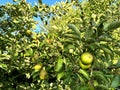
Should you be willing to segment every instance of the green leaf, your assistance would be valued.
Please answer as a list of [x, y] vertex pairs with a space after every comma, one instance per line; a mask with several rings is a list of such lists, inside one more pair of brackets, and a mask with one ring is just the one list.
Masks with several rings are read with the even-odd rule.
[[105, 60], [108, 61], [114, 59], [114, 55], [110, 54], [106, 52], [104, 52]]
[[116, 54], [120, 55], [120, 51], [116, 51], [118, 50], [114, 51]]
[[120, 26], [120, 21], [115, 21], [111, 23], [106, 23], [104, 24], [104, 28], [102, 28], [106, 31], [110, 30], [108, 31], [119, 28]]
[[80, 36], [80, 32], [78, 28], [73, 24], [68, 24], [68, 27], [74, 31], [78, 36]]
[[24, 55], [25, 56], [31, 56], [35, 53], [33, 53], [33, 49], [31, 48], [30, 48], [28, 49], [27, 49]]
[[85, 70], [81, 69], [78, 71], [81, 75], [83, 75], [88, 81], [90, 78], [89, 73]]
[[96, 86], [95, 89], [96, 90], [109, 90], [109, 88], [103, 84], [100, 84]]
[[99, 43], [92, 43], [87, 47], [89, 48], [93, 51], [99, 48]]
[[66, 76], [64, 79], [63, 83], [66, 84], [68, 84], [70, 82], [71, 78], [71, 72], [66, 72], [65, 76]]
[[100, 42], [101, 44], [103, 40], [105, 42], [112, 42], [114, 40], [110, 34], [104, 34], [99, 37], [99, 41], [102, 41]]
[[81, 90], [94, 90], [94, 89], [87, 85], [83, 86], [82, 86], [78, 89]]
[[69, 44], [67, 43], [64, 47], [66, 52], [67, 51], [70, 49], [75, 49], [75, 46], [73, 44]]
[[89, 27], [90, 28], [86, 29], [85, 34], [85, 39], [88, 39], [92, 37], [90, 36], [94, 37], [93, 36], [94, 31]]
[[4, 69], [6, 72], [8, 69], [8, 68], [6, 64], [0, 63], [0, 68]]
[[73, 39], [71, 38], [67, 38], [64, 40], [60, 42], [70, 44], [76, 43], [77, 42]]
[[77, 74], [77, 75], [79, 79], [82, 84], [85, 84], [85, 81], [81, 75]]
[[58, 81], [64, 77], [65, 73], [64, 70], [63, 72], [59, 72], [57, 75], [57, 79]]
[[103, 51], [109, 54], [113, 54], [113, 52], [111, 48], [107, 45], [103, 44], [101, 44], [100, 47]]
[[71, 38], [77, 40], [81, 40], [79, 36], [72, 34], [65, 34], [64, 37], [69, 38]]
[[103, 84], [108, 84], [108, 82], [106, 78], [102, 72], [100, 71], [94, 71], [92, 75], [95, 79], [96, 80], [100, 83]]
[[120, 67], [120, 58], [118, 58], [118, 62], [116, 64], [117, 67]]
[[31, 74], [31, 75], [33, 78], [34, 79], [38, 77], [40, 72], [40, 71], [33, 70]]
[[58, 72], [62, 69], [64, 61], [64, 60], [59, 58], [57, 61], [56, 65], [55, 66], [55, 71]]
[[93, 38], [87, 38], [85, 42], [88, 43], [94, 43], [95, 41], [95, 39]]
[[119, 77], [118, 75], [114, 77], [111, 84], [111, 87], [114, 88], [118, 87], [120, 85], [119, 81], [120, 83], [120, 75]]
[[103, 21], [99, 22], [97, 26], [95, 27], [97, 27], [97, 31], [98, 37], [102, 35], [103, 33], [103, 23], [107, 20], [101, 20]]
[[6, 54], [2, 54], [0, 58], [0, 61], [6, 60], [10, 60], [10, 58], [11, 56]]

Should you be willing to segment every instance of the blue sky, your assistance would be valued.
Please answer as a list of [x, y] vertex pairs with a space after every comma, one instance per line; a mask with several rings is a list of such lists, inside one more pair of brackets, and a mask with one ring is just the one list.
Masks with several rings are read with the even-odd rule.
[[[56, 4], [54, 3], [59, 2], [63, 0], [42, 0], [44, 4], [45, 3], [46, 4], [51, 5]], [[13, 0], [0, 0], [0, 5], [2, 5], [8, 3], [13, 3]], [[34, 2], [38, 2], [38, 0], [25, 0], [28, 2], [32, 4], [33, 6], [34, 4]], [[39, 27], [38, 25], [36, 31], [39, 31], [40, 28]], [[39, 18], [36, 18], [34, 19], [40, 21]], [[65, 1], [66, 0], [64, 0], [64, 1]]]
[[[49, 5], [52, 5], [56, 3], [57, 2], [63, 1], [61, 0], [43, 0], [43, 3], [45, 3]], [[0, 4], [12, 3], [14, 1], [12, 0], [0, 0]], [[27, 0], [27, 2], [31, 2], [29, 3], [34, 4], [34, 2], [37, 2], [39, 0]]]

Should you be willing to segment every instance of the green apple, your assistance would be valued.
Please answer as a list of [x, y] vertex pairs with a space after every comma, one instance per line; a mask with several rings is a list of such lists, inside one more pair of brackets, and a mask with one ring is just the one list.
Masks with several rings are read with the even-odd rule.
[[30, 30], [26, 30], [26, 34], [29, 35], [33, 34], [32, 33], [32, 31]]
[[35, 71], [39, 71], [42, 67], [42, 64], [40, 63], [41, 64], [37, 64], [33, 67]]
[[91, 53], [87, 52], [83, 53], [81, 56], [81, 60], [83, 64], [91, 64], [93, 61], [93, 55]]
[[47, 78], [48, 76], [48, 74], [45, 69], [42, 69], [40, 72], [39, 76], [41, 80], [43, 80]]
[[82, 69], [89, 69], [91, 66], [91, 64], [86, 65], [81, 62], [81, 61], [80, 59], [79, 64]]

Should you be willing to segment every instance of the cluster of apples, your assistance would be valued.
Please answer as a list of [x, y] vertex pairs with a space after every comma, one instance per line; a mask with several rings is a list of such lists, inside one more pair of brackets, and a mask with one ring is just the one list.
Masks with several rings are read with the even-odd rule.
[[48, 74], [44, 67], [43, 68], [41, 63], [34, 66], [34, 68], [35, 72], [39, 72], [39, 78], [42, 80], [46, 79], [48, 76]]
[[81, 56], [81, 58], [79, 62], [80, 67], [83, 69], [89, 69], [91, 67], [93, 60], [93, 55], [92, 54], [88, 52], [84, 52]]

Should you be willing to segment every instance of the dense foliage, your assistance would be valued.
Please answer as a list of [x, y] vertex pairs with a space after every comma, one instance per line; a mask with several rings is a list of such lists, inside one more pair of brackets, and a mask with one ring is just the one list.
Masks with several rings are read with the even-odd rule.
[[[54, 5], [50, 6], [43, 4], [41, 0], [38, 0], [38, 4], [32, 5], [25, 0], [19, 1], [21, 0], [14, 0], [13, 4], [8, 3], [5, 5], [0, 5], [0, 74], [1, 72], [0, 79], [0, 88], [4, 90], [50, 90], [111, 90], [116, 90], [120, 85], [120, 39], [120, 2], [116, 0], [84, 0], [80, 2], [79, 0], [67, 0], [64, 2], [62, 1]], [[79, 62], [81, 61], [81, 55], [86, 52], [89, 52], [93, 56], [93, 60], [90, 64], [90, 67], [86, 69], [82, 67]], [[36, 28], [39, 31], [35, 32]]]

